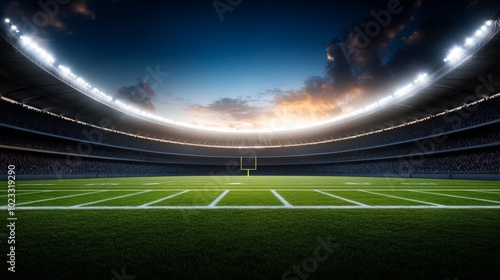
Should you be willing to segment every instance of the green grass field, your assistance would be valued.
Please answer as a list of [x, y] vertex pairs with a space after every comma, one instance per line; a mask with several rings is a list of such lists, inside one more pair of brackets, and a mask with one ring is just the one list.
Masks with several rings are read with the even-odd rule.
[[[484, 181], [341, 177], [207, 177], [166, 177], [25, 181], [16, 181], [16, 273], [9, 273], [5, 261], [0, 274], [14, 279], [266, 279], [500, 279], [500, 181]], [[8, 225], [7, 192], [7, 186], [0, 195], [2, 219]], [[4, 224], [0, 233], [0, 253], [6, 256], [10, 246], [5, 242], [8, 232]]]

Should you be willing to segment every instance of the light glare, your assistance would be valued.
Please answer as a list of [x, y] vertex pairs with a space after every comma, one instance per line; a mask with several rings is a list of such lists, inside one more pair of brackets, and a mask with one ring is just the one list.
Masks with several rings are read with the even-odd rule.
[[445, 60], [445, 62], [449, 61], [451, 62], [455, 62], [462, 58], [464, 56], [464, 52], [462, 48], [458, 47], [454, 47], [449, 53]]

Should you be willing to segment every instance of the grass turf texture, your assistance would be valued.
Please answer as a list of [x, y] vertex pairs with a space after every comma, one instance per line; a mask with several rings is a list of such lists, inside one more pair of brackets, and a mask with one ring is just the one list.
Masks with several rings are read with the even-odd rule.
[[[83, 210], [22, 210], [22, 204], [16, 212], [16, 241], [17, 271], [14, 277], [8, 274], [5, 266], [0, 273], [2, 279], [111, 279], [121, 275], [123, 267], [126, 274], [139, 279], [306, 279], [293, 271], [294, 266], [310, 279], [500, 279], [500, 209], [245, 209], [213, 209]], [[418, 203], [360, 192], [365, 190], [446, 205], [500, 205], [474, 200], [413, 192], [407, 190], [414, 189], [437, 193], [500, 201], [500, 182], [439, 180], [326, 177], [169, 177], [165, 178], [143, 178], [46, 181], [17, 181], [17, 194], [46, 190], [54, 191], [18, 196], [18, 203], [86, 193], [101, 190], [105, 192], [45, 201], [43, 205], [73, 205], [109, 198], [110, 192], [117, 197], [136, 192], [151, 191], [98, 204], [139, 206], [186, 190], [190, 191], [155, 204], [178, 205], [208, 205], [226, 190], [231, 190], [216, 205], [275, 205], [281, 202], [269, 191], [274, 188], [285, 200], [295, 205], [354, 205], [313, 191], [316, 189], [370, 205], [413, 205]], [[322, 261], [315, 256], [315, 249], [325, 243], [335, 244], [330, 251], [321, 250]], [[7, 254], [7, 244], [3, 241], [0, 253]], [[473, 189], [496, 192], [492, 194], [467, 191]], [[1, 211], [1, 219], [6, 221], [6, 211]]]

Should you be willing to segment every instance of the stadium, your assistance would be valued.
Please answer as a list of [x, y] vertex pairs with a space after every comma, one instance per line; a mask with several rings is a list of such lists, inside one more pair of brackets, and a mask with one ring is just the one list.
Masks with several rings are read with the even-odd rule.
[[356, 110], [310, 126], [290, 129], [287, 120], [274, 122], [269, 128], [257, 130], [224, 130], [178, 122], [141, 110], [102, 92], [61, 64], [20, 30], [15, 19], [2, 17], [0, 49], [0, 145], [3, 174], [2, 219], [8, 226], [0, 232], [3, 279], [496, 279], [500, 276], [500, 137], [500, 20], [494, 16], [486, 21], [463, 45], [454, 49], [430, 72], [417, 74], [412, 82]]

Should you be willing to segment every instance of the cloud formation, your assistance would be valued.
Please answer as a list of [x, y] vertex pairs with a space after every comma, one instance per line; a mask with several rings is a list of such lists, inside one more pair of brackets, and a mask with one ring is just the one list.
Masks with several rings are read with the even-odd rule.
[[206, 106], [200, 105], [190, 105], [186, 107], [186, 112], [198, 123], [208, 123], [221, 126], [252, 128], [273, 127], [278, 122], [286, 126], [298, 126], [329, 119], [342, 113], [347, 112], [372, 99], [379, 93], [387, 90], [387, 85], [391, 78], [391, 63], [387, 63], [387, 52], [399, 37], [401, 33], [412, 21], [421, 1], [401, 0], [398, 14], [392, 14], [380, 28], [378, 33], [368, 38], [368, 43], [360, 47], [358, 30], [364, 30], [371, 21], [376, 22], [372, 11], [366, 19], [353, 25], [350, 32], [343, 38], [334, 38], [326, 48], [326, 64], [324, 76], [314, 76], [304, 80], [304, 86], [300, 89], [285, 91], [275, 90], [269, 95], [270, 99], [265, 106], [258, 106], [247, 98], [234, 99], [230, 98], [221, 98]]
[[62, 4], [57, 1], [36, 1], [30, 2], [10, 1], [4, 8], [4, 13], [8, 16], [14, 16], [23, 20], [24, 25], [29, 25], [28, 28], [37, 30], [44, 27], [49, 26], [59, 30], [64, 30], [69, 32], [67, 24], [67, 19], [74, 15], [79, 15], [93, 21], [96, 18], [95, 13], [90, 7], [90, 1], [86, 0], [72, 0]]
[[128, 103], [136, 106], [144, 110], [152, 112], [156, 110], [153, 104], [153, 100], [156, 98], [156, 94], [152, 87], [145, 81], [141, 81], [135, 85], [131, 86], [125, 86], [119, 89], [116, 96], [119, 99], [124, 100]]

